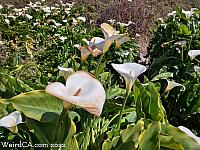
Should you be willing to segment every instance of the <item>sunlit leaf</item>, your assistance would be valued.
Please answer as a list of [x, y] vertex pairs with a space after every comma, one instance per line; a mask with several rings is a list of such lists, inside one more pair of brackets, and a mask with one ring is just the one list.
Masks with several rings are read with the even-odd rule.
[[12, 103], [14, 107], [18, 110], [22, 112], [27, 116], [29, 117], [37, 120], [40, 121], [43, 114], [49, 112], [60, 114], [62, 110], [63, 106], [63, 101], [43, 91], [31, 91], [33, 92], [24, 93], [14, 97], [7, 101], [11, 103]]

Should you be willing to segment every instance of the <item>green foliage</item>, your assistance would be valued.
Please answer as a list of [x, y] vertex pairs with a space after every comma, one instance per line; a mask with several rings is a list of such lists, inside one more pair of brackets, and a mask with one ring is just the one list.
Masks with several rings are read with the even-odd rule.
[[[199, 93], [199, 73], [198, 69], [199, 63], [198, 56], [192, 60], [187, 53], [191, 50], [198, 50], [200, 47], [199, 43], [200, 37], [199, 27], [200, 16], [199, 18], [200, 10], [198, 9], [194, 9], [190, 11], [185, 11], [178, 7], [177, 10], [170, 13], [168, 19], [164, 22], [161, 20], [158, 21], [156, 30], [154, 32], [154, 36], [150, 43], [149, 50], [151, 61], [148, 73], [148, 77], [153, 81], [157, 82], [158, 80], [161, 84], [161, 88], [160, 92], [163, 103], [166, 110], [169, 122], [176, 126], [179, 125], [183, 125], [199, 133], [200, 131], [198, 127], [200, 122], [196, 118], [200, 118], [199, 109], [200, 105], [199, 104], [200, 97], [198, 93]], [[180, 88], [172, 89], [169, 93], [165, 93], [164, 90], [167, 85], [164, 81], [165, 79], [172, 80], [182, 84], [186, 87], [186, 91], [180, 91]]]
[[134, 100], [136, 104], [136, 110], [138, 117], [138, 119], [143, 118], [147, 118], [156, 121], [158, 121], [163, 120], [161, 121], [167, 123], [167, 121], [165, 111], [162, 105], [162, 103], [160, 99], [160, 96], [154, 85], [151, 83], [146, 83], [148, 84], [143, 86], [138, 82], [136, 82], [134, 89]]
[[[115, 48], [114, 43], [110, 46], [108, 51], [100, 56], [95, 57], [91, 55], [82, 63], [80, 50], [75, 43], [85, 47], [86, 43], [82, 39], [90, 39], [95, 36], [103, 37], [103, 33], [99, 28], [89, 25], [89, 17], [85, 21], [79, 18], [85, 13], [85, 9], [76, 5], [62, 4], [49, 7], [43, 4], [34, 3], [31, 7], [24, 8], [23, 11], [16, 9], [5, 8], [0, 9], [0, 46], [8, 53], [1, 62], [0, 67], [0, 119], [16, 110], [20, 111], [24, 122], [17, 125], [18, 130], [18, 134], [14, 134], [4, 127], [0, 127], [0, 141], [7, 141], [15, 143], [26, 142], [32, 145], [39, 143], [46, 147], [43, 149], [61, 149], [63, 150], [78, 149], [82, 150], [97, 149], [109, 150], [114, 149], [182, 149], [198, 149], [199, 146], [195, 140], [177, 128], [170, 125], [169, 123], [174, 116], [174, 111], [180, 111], [176, 120], [178, 120], [176, 125], [183, 125], [194, 113], [199, 114], [199, 108], [200, 104], [199, 97], [199, 73], [189, 69], [190, 66], [198, 65], [198, 62], [191, 63], [185, 51], [187, 51], [186, 47], [181, 47], [184, 51], [181, 55], [174, 51], [175, 45], [170, 46], [171, 40], [173, 44], [178, 41], [184, 39], [190, 48], [197, 48], [194, 43], [199, 39], [199, 32], [194, 24], [198, 19], [198, 11], [195, 12], [194, 17], [188, 17], [179, 11], [178, 12], [179, 17], [169, 18], [166, 28], [160, 25], [157, 33], [151, 44], [151, 53], [153, 62], [150, 67], [148, 77], [154, 81], [152, 82], [142, 75], [144, 79], [143, 83], [138, 80], [135, 81], [132, 92], [127, 97], [123, 78], [113, 70], [110, 63], [121, 63], [137, 61], [138, 57], [137, 49], [138, 45], [132, 40], [123, 44], [120, 48]], [[96, 117], [90, 114], [78, 106], [73, 106], [64, 110], [62, 100], [43, 91], [48, 83], [54, 81], [65, 83], [64, 78], [59, 73], [58, 66], [72, 68], [76, 71], [81, 70], [86, 71], [95, 76], [100, 81], [104, 88], [106, 93], [106, 100], [101, 117]], [[157, 82], [167, 78], [172, 78], [177, 81], [182, 81], [186, 87], [187, 91], [173, 90], [168, 93], [162, 92], [163, 84]], [[121, 117], [119, 115], [125, 98], [127, 102]], [[173, 24], [177, 25], [176, 32], [177, 37], [173, 40], [174, 35]], [[162, 54], [157, 48], [165, 42]], [[177, 62], [177, 69], [170, 70], [174, 68], [170, 65]], [[192, 121], [190, 128], [199, 131], [193, 125]], [[181, 74], [182, 68], [189, 73]], [[127, 31], [126, 28], [120, 28], [119, 31]], [[158, 37], [162, 34], [166, 36], [165, 38]], [[76, 93], [72, 96], [77, 96], [81, 93]], [[29, 149], [38, 149], [35, 147], [29, 147]], [[53, 148], [53, 144], [59, 145]], [[36, 4], [40, 6], [32, 7]], [[121, 126], [117, 125], [120, 121]], [[82, 88], [77, 91], [81, 92]], [[165, 64], [166, 61], [170, 63]]]
[[198, 9], [194, 11], [185, 11], [178, 7], [177, 10], [170, 14], [168, 19], [164, 22], [162, 21], [158, 22], [157, 28], [154, 32], [154, 36], [150, 43], [149, 50], [151, 58], [152, 63], [149, 70], [149, 76], [151, 79], [158, 74], [160, 69], [164, 66], [166, 66], [168, 71], [172, 72], [176, 74], [175, 78], [179, 81], [182, 81], [179, 79], [188, 79], [193, 71], [194, 64], [199, 64], [195, 61], [191, 64], [188, 54], [188, 50], [194, 50], [199, 49], [199, 44], [198, 42], [200, 37], [199, 26], [199, 13], [200, 13]]
[[42, 115], [45, 115], [45, 113], [53, 113], [60, 114], [63, 107], [63, 102], [59, 99], [49, 94], [48, 94], [44, 91], [32, 91], [30, 92], [21, 94], [14, 97], [7, 101], [5, 102], [12, 103], [14, 108], [18, 110], [23, 112], [27, 117], [32, 118], [39, 121], [42, 119]]

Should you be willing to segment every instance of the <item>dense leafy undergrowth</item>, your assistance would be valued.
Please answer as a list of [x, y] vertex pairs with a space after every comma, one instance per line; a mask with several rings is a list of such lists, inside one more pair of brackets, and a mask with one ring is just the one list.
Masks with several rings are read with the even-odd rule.
[[[195, 150], [200, 148], [198, 137], [191, 133], [186, 132], [184, 125], [197, 135], [199, 131], [199, 116], [200, 94], [198, 60], [198, 56], [191, 61], [188, 55], [188, 50], [198, 49], [200, 36], [199, 27], [199, 9], [188, 12], [179, 9], [170, 16], [167, 22], [159, 22], [150, 46], [151, 63], [149, 68], [137, 63], [139, 59], [138, 45], [134, 40], [128, 37], [128, 29], [119, 26], [116, 30], [108, 24], [104, 23], [97, 27], [91, 25], [92, 20], [85, 20], [84, 15], [84, 8], [76, 5], [62, 3], [49, 7], [43, 2], [30, 3], [26, 8], [18, 9], [8, 6], [0, 8], [0, 63], [0, 135], [1, 147], [24, 149], [64, 149], [68, 150], [75, 149], [101, 149], [105, 150], [116, 149], [187, 149]], [[22, 142], [22, 145], [14, 145]]]

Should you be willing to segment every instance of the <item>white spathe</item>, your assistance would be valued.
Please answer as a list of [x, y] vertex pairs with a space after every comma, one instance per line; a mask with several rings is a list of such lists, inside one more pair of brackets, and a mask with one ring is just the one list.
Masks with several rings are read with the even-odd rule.
[[62, 76], [66, 79], [64, 80], [67, 80], [68, 76], [72, 74], [74, 71], [72, 68], [66, 68], [58, 66], [58, 68], [60, 71], [60, 76]]
[[115, 47], [118, 48], [124, 43], [130, 40], [127, 34], [119, 34], [119, 31], [117, 31], [110, 25], [106, 23], [102, 23], [101, 26], [101, 28], [103, 32], [105, 39], [108, 39], [112, 37], [112, 36], [116, 36], [118, 35], [117, 39], [116, 37], [115, 40], [116, 44]]
[[2, 126], [10, 130], [11, 132], [15, 133], [19, 132], [18, 131], [17, 125], [20, 123], [22, 123], [22, 119], [21, 114], [19, 111], [15, 111], [13, 112], [7, 116], [4, 117], [0, 119], [0, 126]]
[[101, 54], [106, 52], [108, 50], [112, 43], [114, 41], [119, 38], [118, 43], [116, 41], [116, 45], [118, 44], [119, 45], [122, 41], [123, 43], [123, 39], [124, 35], [118, 34], [119, 35], [114, 35], [108, 38], [109, 39], [104, 39], [100, 37], [94, 37], [89, 41], [86, 39], [82, 39], [82, 41], [86, 42], [88, 46], [86, 47], [82, 47], [80, 48], [81, 54], [81, 61], [83, 62], [87, 59], [90, 54], [92, 54], [94, 58], [95, 57]]
[[97, 116], [100, 116], [105, 100], [106, 96], [105, 91], [103, 87], [99, 81], [94, 78], [89, 74], [83, 71], [78, 71], [69, 76], [66, 82], [66, 86], [61, 83], [57, 82], [49, 84], [46, 88], [46, 92], [59, 98], [63, 100], [64, 100], [65, 104], [63, 105], [68, 106], [71, 104], [73, 104], [81, 107], [91, 113]]
[[187, 128], [183, 126], [179, 126], [178, 128], [182, 131], [186, 133], [187, 135], [191, 137], [198, 142], [199, 145], [200, 143], [200, 137], [199, 137], [194, 134]]
[[183, 87], [182, 91], [185, 91], [186, 87], [185, 89], [185, 86], [179, 83], [175, 83], [177, 82], [167, 80], [167, 86], [165, 90], [167, 92], [168, 92], [172, 89], [178, 86], [182, 86]]
[[192, 60], [197, 56], [200, 55], [200, 50], [190, 50], [188, 53], [188, 54]]
[[86, 22], [86, 18], [84, 17], [78, 17], [77, 20], [82, 20], [80, 21]]
[[105, 38], [106, 39], [104, 39], [100, 37], [94, 37], [89, 41], [86, 39], [82, 39], [83, 41], [87, 43], [88, 46], [86, 47], [82, 47], [80, 48], [81, 54], [81, 61], [84, 62], [88, 57], [91, 54], [95, 57], [101, 54], [106, 52], [110, 47], [113, 42], [115, 41], [116, 44], [115, 47], [118, 48], [125, 42], [129, 41], [129, 36], [128, 38], [127, 34], [119, 34], [119, 31], [116, 31], [113, 27], [106, 23], [102, 23], [104, 24], [101, 24], [101, 28], [104, 34]]
[[[88, 46], [94, 49], [97, 49], [103, 52], [106, 52], [109, 48], [111, 46], [112, 42], [116, 40], [116, 44], [118, 39], [119, 40], [123, 40], [123, 37], [125, 37], [124, 35], [120, 34], [116, 35], [114, 35], [109, 37], [105, 39], [104, 39], [100, 37], [93, 37], [91, 40], [90, 42], [89, 40], [89, 45]], [[87, 43], [88, 43], [88, 42], [84, 41]], [[120, 42], [122, 41], [118, 41]]]
[[136, 80], [138, 76], [146, 71], [146, 67], [140, 64], [136, 63], [126, 63], [122, 64], [111, 64], [114, 69], [120, 74], [124, 77], [126, 84], [126, 88], [128, 92], [130, 92], [135, 80]]
[[102, 23], [101, 26], [101, 28], [103, 32], [105, 39], [106, 39], [114, 35], [119, 34], [119, 31], [117, 31], [110, 25], [106, 23]]
[[61, 35], [60, 40], [64, 43], [67, 38], [67, 37], [62, 36]]

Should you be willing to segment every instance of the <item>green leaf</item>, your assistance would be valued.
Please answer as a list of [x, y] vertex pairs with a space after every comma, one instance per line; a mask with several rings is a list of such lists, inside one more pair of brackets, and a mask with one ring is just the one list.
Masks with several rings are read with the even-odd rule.
[[36, 136], [40, 143], [46, 144], [50, 144], [53, 136], [53, 132], [48, 132], [54, 130], [55, 126], [53, 123], [49, 122], [46, 123], [37, 121], [38, 120], [34, 120], [30, 118], [26, 118], [26, 124], [28, 127], [30, 131], [31, 132]]
[[160, 122], [155, 122], [157, 123], [153, 123], [148, 126], [148, 129], [143, 132], [140, 137], [139, 145], [140, 149], [145, 150], [159, 150], [160, 148], [160, 141], [159, 136], [161, 129], [161, 127]]
[[[66, 123], [63, 124], [65, 125], [67, 130], [68, 130], [67, 133], [68, 133], [66, 138], [64, 142], [65, 146], [66, 147], [61, 148], [61, 150], [77, 150], [79, 149], [77, 140], [76, 140], [75, 136], [76, 130], [76, 126], [72, 119], [68, 118], [66, 119], [68, 120], [62, 120]], [[64, 132], [62, 131], [60, 130], [60, 132]]]
[[160, 140], [160, 144], [161, 148], [166, 148], [178, 150], [184, 150], [184, 149], [181, 144], [180, 144], [171, 136], [161, 135], [159, 136]]
[[160, 99], [160, 96], [157, 90], [154, 85], [150, 82], [145, 85], [140, 84], [137, 80], [135, 83], [134, 92], [134, 100], [136, 104], [136, 110], [138, 119], [142, 118], [146, 118], [150, 119], [154, 121], [158, 121], [163, 120], [161, 121], [168, 123], [167, 118], [164, 107], [163, 108], [162, 103]]
[[150, 94], [151, 92], [151, 97], [150, 110], [150, 114], [152, 119], [156, 121], [162, 120], [167, 121], [163, 119], [166, 117], [164, 108], [163, 107], [160, 99], [160, 95], [152, 83], [150, 83], [147, 90], [149, 91]]
[[85, 133], [81, 135], [84, 136], [83, 140], [81, 144], [81, 148], [79, 149], [84, 150], [86, 150], [90, 143], [91, 132], [90, 131], [90, 127], [87, 127], [84, 132]]
[[191, 34], [191, 32], [186, 25], [182, 24], [179, 26], [180, 34]]
[[110, 100], [117, 97], [124, 96], [125, 92], [125, 89], [124, 89], [117, 87], [112, 87], [111, 89], [107, 90], [106, 95], [106, 99], [109, 99]]
[[170, 125], [162, 124], [161, 125], [161, 133], [165, 135], [171, 136], [179, 143], [183, 146], [185, 150], [198, 150], [200, 149], [200, 145], [192, 138], [190, 137], [184, 132], [177, 128]]
[[102, 146], [102, 150], [109, 150], [116, 146], [117, 143], [120, 137], [121, 136], [115, 136], [111, 142], [108, 138], [105, 142], [104, 142]]
[[39, 91], [35, 90], [37, 91], [33, 91], [26, 93], [21, 94], [10, 99], [8, 102], [12, 103], [15, 108], [20, 111], [24, 113], [26, 116], [34, 119], [40, 121], [44, 113], [52, 112], [53, 113], [60, 114], [63, 108], [63, 101], [49, 94], [48, 94], [44, 91]]
[[121, 130], [122, 140], [124, 142], [128, 142], [126, 141], [131, 140], [135, 142], [136, 144], [136, 140], [137, 142], [139, 136], [141, 132], [144, 128], [144, 122], [141, 120], [139, 120], [136, 125], [131, 125], [126, 128], [128, 129], [126, 129], [122, 131]]
[[172, 78], [173, 77], [173, 73], [169, 72], [164, 72], [166, 73], [160, 73], [151, 80], [152, 81], [160, 80], [161, 79], [165, 79]]
[[1, 118], [9, 114], [8, 113], [6, 110], [7, 105], [2, 103], [1, 102], [2, 100], [0, 98], [0, 119]]
[[73, 120], [76, 116], [78, 120], [79, 122], [81, 118], [80, 116], [77, 112], [73, 111], [70, 111], [68, 114], [69, 118]]
[[124, 149], [128, 150], [132, 150], [133, 148], [137, 148], [138, 143], [139, 141], [139, 137], [144, 128], [144, 124], [143, 120], [139, 120], [136, 125], [131, 125], [127, 127], [127, 129], [121, 131], [120, 134], [121, 135], [116, 146], [117, 148], [117, 150], [124, 150]]

